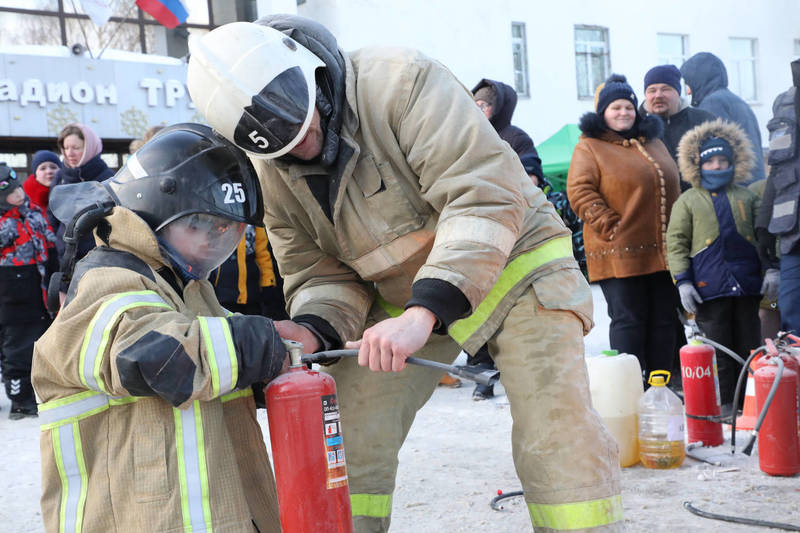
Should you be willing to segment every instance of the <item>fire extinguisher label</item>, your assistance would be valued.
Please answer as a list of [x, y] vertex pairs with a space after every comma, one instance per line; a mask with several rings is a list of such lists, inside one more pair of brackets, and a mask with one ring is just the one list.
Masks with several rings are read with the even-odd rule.
[[327, 463], [327, 489], [333, 489], [347, 485], [347, 477], [344, 451], [337, 397], [333, 395], [323, 395], [321, 399], [323, 428], [323, 440]]

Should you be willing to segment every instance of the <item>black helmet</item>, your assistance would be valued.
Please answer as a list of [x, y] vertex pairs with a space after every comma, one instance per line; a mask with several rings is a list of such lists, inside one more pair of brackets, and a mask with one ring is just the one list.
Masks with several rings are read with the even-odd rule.
[[133, 211], [146, 221], [151, 228], [157, 232], [172, 221], [190, 213], [211, 215], [263, 227], [263, 206], [259, 183], [253, 166], [241, 150], [205, 125], [189, 123], [168, 126], [128, 158], [127, 162], [106, 184], [116, 196], [116, 203]]

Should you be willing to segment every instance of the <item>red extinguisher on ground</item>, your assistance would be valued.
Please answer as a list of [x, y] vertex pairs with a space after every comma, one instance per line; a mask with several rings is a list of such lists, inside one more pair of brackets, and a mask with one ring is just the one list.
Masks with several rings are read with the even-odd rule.
[[[792, 476], [800, 471], [800, 439], [798, 435], [798, 426], [800, 419], [798, 372], [798, 363], [792, 356], [785, 353], [777, 356], [767, 356], [754, 375], [757, 410], [761, 424], [756, 426], [758, 433], [758, 444], [759, 466], [762, 471], [770, 475], [779, 476]], [[776, 390], [770, 401], [769, 397], [774, 385]], [[766, 414], [761, 414], [768, 402]]]
[[723, 436], [722, 427], [719, 419], [721, 412], [721, 404], [715, 351], [713, 347], [695, 339], [691, 341], [680, 349], [680, 358], [688, 439], [690, 443], [701, 441], [704, 446], [717, 446], [723, 444]]
[[302, 344], [292, 341], [284, 341], [289, 352], [291, 364], [289, 371], [274, 379], [265, 389], [270, 436], [276, 479], [282, 533], [353, 533], [353, 524], [340, 420], [334, 379], [327, 374], [310, 370], [301, 362]]

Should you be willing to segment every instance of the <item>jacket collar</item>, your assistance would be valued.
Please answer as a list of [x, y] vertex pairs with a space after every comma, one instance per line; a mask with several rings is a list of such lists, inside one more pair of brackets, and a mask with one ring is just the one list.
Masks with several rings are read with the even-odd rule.
[[[580, 120], [579, 127], [585, 137], [597, 139], [618, 144], [624, 144], [626, 139], [616, 132], [608, 128], [602, 118], [597, 113], [591, 112], [583, 115]], [[638, 127], [638, 138], [640, 142], [645, 143], [661, 136], [663, 132], [663, 124], [660, 118], [656, 115], [650, 115], [641, 119], [635, 127]]]
[[132, 211], [124, 207], [116, 206], [106, 218], [111, 227], [111, 231], [108, 237], [108, 245], [113, 248], [129, 252], [137, 256], [155, 270], [170, 266], [169, 258], [162, 254], [155, 234], [146, 222]]

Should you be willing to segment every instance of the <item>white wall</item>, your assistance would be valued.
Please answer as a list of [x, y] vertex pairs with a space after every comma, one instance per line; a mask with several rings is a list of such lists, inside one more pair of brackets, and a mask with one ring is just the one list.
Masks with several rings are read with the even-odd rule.
[[[582, 113], [592, 108], [591, 100], [577, 100], [574, 55], [574, 24], [605, 26], [609, 28], [612, 72], [625, 73], [641, 100], [643, 96], [642, 80], [645, 72], [657, 63], [657, 33], [689, 34], [689, 54], [708, 50], [727, 62], [729, 37], [758, 38], [757, 73], [759, 101], [753, 104], [766, 145], [765, 124], [770, 117], [772, 100], [792, 83], [788, 63], [794, 58], [794, 39], [800, 39], [800, 3], [795, 0], [724, 0], [674, 0], [668, 3], [574, 0], [543, 1], [519, 0], [405, 0], [401, 2], [384, 0], [308, 0], [296, 8], [297, 13], [318, 20], [332, 30], [345, 50], [374, 45], [401, 45], [417, 48], [446, 64], [469, 89], [483, 76], [510, 83], [513, 75], [510, 31], [511, 21], [526, 22], [531, 98], [520, 99], [514, 119], [515, 124], [528, 131], [536, 142], [543, 140], [567, 122], [576, 122]], [[266, 4], [287, 10], [295, 6], [294, 0], [260, 0], [259, 9]]]

